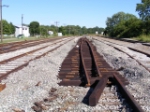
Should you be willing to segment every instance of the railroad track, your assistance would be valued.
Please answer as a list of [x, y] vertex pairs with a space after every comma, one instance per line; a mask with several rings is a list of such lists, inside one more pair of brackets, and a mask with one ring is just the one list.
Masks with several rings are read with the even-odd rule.
[[14, 72], [22, 68], [27, 65], [28, 65], [29, 62], [36, 59], [41, 57], [47, 54], [48, 53], [53, 51], [60, 47], [64, 44], [68, 42], [73, 39], [68, 38], [66, 39], [62, 39], [52, 42], [48, 44], [48, 42], [46, 45], [38, 47], [27, 52], [25, 49], [26, 52], [24, 52], [13, 57], [8, 58], [0, 61], [0, 83], [2, 79], [6, 78], [9, 74]]
[[[144, 75], [146, 76], [144, 76], [140, 78], [136, 76], [133, 76], [134, 79], [135, 78], [135, 83], [133, 78], [132, 80], [130, 80], [132, 77], [132, 75], [130, 79], [127, 75], [128, 79], [132, 82], [130, 82], [131, 84], [127, 86], [128, 89], [132, 95], [137, 100], [135, 101], [139, 102], [143, 109], [147, 112], [149, 112], [149, 104], [147, 100], [148, 99], [150, 99], [146, 97], [150, 95], [147, 95], [144, 91], [143, 93], [141, 89], [138, 88], [141, 88], [146, 89], [144, 88], [146, 87], [141, 85], [144, 84], [149, 85], [149, 81], [148, 72], [150, 73], [150, 65], [148, 59], [149, 61], [148, 57], [144, 56], [144, 54], [140, 54], [137, 52], [133, 53], [135, 52], [123, 46], [117, 45], [119, 44], [111, 43], [112, 42], [102, 40], [97, 38], [92, 38], [95, 40], [94, 44], [97, 40], [97, 42], [100, 42], [105, 44], [113, 48], [117, 51], [118, 51], [122, 54], [125, 54], [138, 63], [139, 68], [142, 68], [140, 69], [138, 69], [138, 73], [136, 74], [136, 68], [135, 71], [135, 75], [139, 74], [139, 72], [140, 74], [141, 72], [143, 76]], [[126, 66], [118, 64], [120, 65], [118, 66], [121, 66], [122, 70], [121, 70], [123, 73], [124, 69], [130, 69], [128, 65], [127, 66], [127, 68], [126, 67]], [[143, 67], [144, 68], [146, 69], [143, 71], [149, 71], [145, 73], [142, 73], [142, 72]], [[105, 52], [106, 54], [106, 58], [109, 60], [107, 56], [107, 52]], [[142, 80], [140, 83], [138, 80]], [[137, 57], [136, 55], [137, 53]], [[132, 67], [131, 70], [132, 69], [133, 69]], [[144, 74], [148, 74], [146, 75]], [[112, 50], [113, 52], [113, 49]], [[142, 60], [143, 59], [145, 60]], [[137, 77], [137, 80], [136, 79]], [[147, 92], [147, 89], [146, 90]]]
[[0, 54], [1, 54], [5, 53], [10, 52], [21, 49], [28, 47], [34, 46], [40, 44], [49, 42], [54, 41], [59, 39], [61, 38], [53, 38], [51, 39], [47, 39], [33, 40], [27, 41], [15, 42], [3, 44], [0, 44]]
[[120, 39], [118, 40], [123, 41], [133, 43], [139, 43], [145, 46], [150, 46], [150, 43], [148, 42], [144, 42], [136, 40], [129, 39], [123, 38], [124, 39]]
[[[147, 55], [149, 58], [150, 56], [150, 51], [149, 53], [150, 47], [149, 48], [150, 45], [145, 43], [144, 45], [144, 43], [140, 43], [134, 42], [135, 43], [131, 42], [133, 43], [124, 41], [121, 42], [120, 40], [118, 41], [122, 43], [121, 44], [117, 42], [114, 42], [119, 40], [116, 40], [110, 39], [110, 40], [102, 38], [103, 41], [108, 42], [112, 44], [115, 44], [121, 46], [125, 46], [130, 49], [137, 52]], [[102, 41], [97, 38], [93, 38], [95, 39], [102, 42]], [[143, 49], [139, 49], [139, 45], [140, 47]], [[133, 46], [134, 44], [134, 48]], [[131, 44], [133, 45], [130, 45]], [[148, 50], [145, 50], [146, 49]]]
[[[137, 63], [143, 67], [148, 71], [150, 72], [150, 66], [149, 62], [145, 62], [145, 60], [143, 63], [141, 59], [139, 60], [135, 58], [137, 57], [133, 56], [120, 47], [115, 46], [115, 44], [116, 43], [112, 43], [108, 41], [106, 41], [107, 42], [109, 43], [105, 43], [105, 41], [105, 40], [102, 41], [98, 39], [94, 38], [96, 40], [108, 45], [109, 46], [113, 47], [115, 49], [124, 53], [130, 57], [130, 58], [134, 59]], [[143, 51], [139, 51], [138, 49], [134, 49], [130, 47], [127, 49], [130, 49], [136, 52], [142, 53], [143, 54], [149, 57], [150, 55], [146, 53]], [[116, 44], [116, 45], [121, 46], [117, 44]]]
[[[114, 94], [112, 99], [116, 99], [113, 101], [119, 101], [117, 102], [119, 103], [113, 102], [111, 105], [116, 108], [112, 109], [108, 108], [103, 110], [107, 111], [113, 110], [117, 110], [121, 111], [121, 108], [127, 110], [139, 112], [143, 112], [142, 108], [139, 105], [134, 99], [132, 95], [129, 93], [125, 87], [128, 83], [128, 81], [123, 77], [115, 70], [109, 66], [109, 64], [102, 58], [104, 57], [100, 55], [96, 52], [96, 48], [92, 45], [90, 41], [89, 41], [85, 38], [81, 38], [78, 42], [76, 46], [71, 50], [66, 58], [63, 62], [60, 68], [59, 75], [58, 77], [62, 80], [61, 81], [58, 85], [65, 86], [77, 86], [90, 87], [89, 91], [93, 90], [92, 91], [92, 92], [86, 96], [84, 97], [88, 98], [87, 104], [91, 106], [102, 105], [107, 105], [103, 102], [103, 97], [105, 97], [108, 95], [103, 95], [105, 91], [105, 87], [106, 88], [114, 86], [119, 89], [115, 89], [115, 91], [119, 95], [116, 95], [116, 93], [113, 93]], [[118, 103], [122, 106], [117, 107]], [[99, 101], [100, 95], [102, 99], [100, 99]], [[107, 94], [112, 94], [108, 92]], [[121, 101], [124, 100], [125, 98], [125, 101]]]
[[[150, 46], [150, 43], [148, 42], [144, 42], [137, 40], [132, 39], [128, 38], [130, 39], [126, 38], [122, 38], [120, 39], [114, 39], [112, 40], [117, 40], [126, 42], [131, 43], [135, 43], [133, 44], [139, 43], [145, 46]], [[111, 37], [110, 39], [112, 39]]]
[[26, 53], [27, 54], [29, 54], [31, 52], [42, 49], [42, 47], [45, 48], [43, 47], [47, 47], [52, 44], [52, 45], [58, 42], [60, 42], [64, 40], [62, 39], [60, 40], [55, 40], [53, 44], [53, 40], [51, 44], [51, 42], [47, 43], [44, 43], [33, 46], [32, 47], [28, 46], [27, 48], [21, 49], [11, 52], [10, 51], [6, 53], [0, 55], [0, 61], [2, 64], [2, 61], [7, 62], [5, 61], [12, 58]]

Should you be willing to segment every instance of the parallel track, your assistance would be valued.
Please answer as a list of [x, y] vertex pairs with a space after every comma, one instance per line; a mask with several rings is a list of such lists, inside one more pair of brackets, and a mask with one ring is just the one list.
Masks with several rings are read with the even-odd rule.
[[49, 42], [54, 41], [59, 39], [61, 38], [53, 38], [51, 39], [47, 39], [33, 40], [27, 41], [15, 42], [3, 44], [0, 44], [0, 54], [1, 54], [5, 53], [10, 52], [21, 49], [28, 47], [34, 46], [40, 44]]
[[[147, 65], [142, 63], [138, 60], [134, 58], [136, 57], [130, 55], [130, 54], [124, 51], [118, 47], [116, 47], [110, 44], [106, 44], [109, 46], [113, 47], [115, 49], [124, 53], [130, 57], [130, 58], [134, 59], [137, 63], [143, 67], [148, 71], [150, 72], [150, 68], [146, 66]], [[136, 49], [130, 48], [129, 46], [129, 50], [130, 49], [137, 52], [141, 53], [149, 57], [150, 57], [150, 55], [144, 52], [140, 51]], [[98, 39], [95, 39], [94, 37], [94, 39], [103, 43], [105, 44], [107, 43], [105, 43], [102, 41]], [[115, 44], [114, 42], [113, 44]]]
[[60, 40], [56, 42], [54, 42], [46, 46], [30, 51], [19, 55], [14, 57], [12, 57], [8, 59], [1, 61], [0, 62], [0, 83], [2, 79], [6, 78], [9, 74], [14, 72], [22, 68], [27, 65], [28, 65], [29, 62], [36, 59], [41, 57], [45, 55], [50, 52], [51, 52], [60, 47], [69, 41], [73, 39], [68, 39], [66, 40]]

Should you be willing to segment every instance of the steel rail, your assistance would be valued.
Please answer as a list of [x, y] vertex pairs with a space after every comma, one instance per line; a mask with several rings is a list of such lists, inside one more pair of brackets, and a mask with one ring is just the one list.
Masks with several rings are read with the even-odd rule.
[[91, 53], [96, 67], [97, 72], [99, 77], [102, 77], [101, 73], [100, 73], [96, 59], [94, 54], [94, 50], [92, 48], [91, 44], [87, 41], [85, 42], [87, 42], [92, 53]]
[[18, 42], [12, 43], [7, 44], [9, 43], [5, 44], [7, 45], [3, 44], [5, 45], [1, 44], [0, 45], [0, 54], [1, 54], [13, 51], [24, 48], [33, 46], [44, 43], [50, 42], [56, 40], [60, 39], [58, 38], [56, 39], [43, 39], [39, 40], [25, 41]]
[[[47, 47], [48, 47], [50, 46], [48, 45], [43, 47], [27, 52], [22, 54], [21, 54], [17, 56], [12, 57], [8, 59], [6, 59], [2, 61], [0, 61], [0, 64], [3, 64], [13, 60], [24, 56], [28, 54], [30, 54], [39, 50], [43, 49]], [[63, 41], [64, 40], [60, 40], [60, 41], [53, 43], [50, 45], [51, 46], [55, 44]]]
[[90, 86], [90, 84], [91, 86], [90, 81], [86, 68], [83, 55], [83, 41], [82, 39], [80, 46], [80, 55], [82, 64], [83, 70], [85, 74], [87, 82], [86, 86]]
[[[106, 64], [109, 64], [105, 61], [104, 61], [102, 56], [98, 58], [99, 54], [93, 54], [97, 52], [95, 51], [92, 45], [89, 41], [85, 39], [81, 39], [81, 43], [79, 44], [80, 62], [81, 65], [86, 77], [85, 80], [87, 81], [87, 85], [93, 87], [94, 90], [93, 91], [88, 98], [88, 104], [91, 106], [96, 106], [105, 87], [108, 83], [110, 84], [114, 84], [120, 87], [122, 89], [119, 91], [123, 91], [122, 95], [126, 96], [128, 96], [124, 98], [126, 98], [128, 102], [127, 103], [131, 104], [134, 111], [139, 112], [144, 112], [138, 103], [136, 103], [134, 99], [129, 93], [124, 86], [129, 83], [127, 83], [125, 78], [120, 75], [117, 71], [117, 70], [112, 69], [111, 67]], [[59, 75], [59, 76], [62, 80], [61, 85], [69, 86], [72, 85], [76, 86], [80, 86], [80, 83], [82, 83], [82, 81], [80, 81], [80, 77], [75, 79], [75, 75], [74, 72], [70, 73], [70, 71], [75, 70], [73, 69], [69, 65], [63, 68], [65, 68], [64, 70], [68, 70], [68, 72], [65, 71], [64, 72], [61, 66], [62, 71]], [[102, 77], [94, 77], [94, 78], [89, 76], [88, 72], [89, 68], [91, 70], [93, 70], [92, 68], [87, 67], [87, 65], [85, 67], [85, 64], [87, 64], [90, 63], [90, 66], [90, 67], [94, 67], [94, 69], [94, 71], [97, 66], [97, 71], [98, 69], [100, 74], [101, 72]], [[107, 70], [102, 70], [98, 68], [104, 68]], [[89, 60], [86, 60], [86, 56], [88, 56], [87, 59]], [[74, 56], [69, 54], [69, 56]], [[102, 63], [100, 66], [99, 63]], [[88, 47], [88, 51], [86, 51], [87, 49]], [[95, 66], [91, 66], [93, 64]], [[71, 68], [66, 68], [68, 67], [70, 67]], [[86, 54], [83, 53], [87, 52], [86, 53]], [[88, 54], [89, 52], [90, 54], [90, 55]], [[96, 60], [97, 57], [98, 60]], [[67, 60], [67, 59], [65, 60], [66, 62]], [[74, 59], [73, 63], [75, 61]], [[88, 63], [85, 62], [88, 61]], [[92, 64], [90, 62], [92, 61]], [[72, 52], [75, 53], [77, 52]], [[70, 59], [69, 57], [67, 58]], [[68, 62], [71, 63], [73, 62]], [[85, 45], [86, 43], [86, 47]], [[95, 57], [95, 61], [94, 60]], [[109, 83], [108, 81], [109, 79]], [[92, 57], [89, 57], [90, 56]], [[78, 76], [78, 73], [77, 74]], [[62, 74], [64, 75], [61, 75]], [[66, 75], [67, 74], [69, 75]], [[67, 77], [68, 76], [70, 77]]]
[[[128, 102], [131, 106], [132, 109], [133, 107], [133, 111], [138, 112], [144, 112], [144, 111], [140, 106], [134, 99], [132, 95], [128, 92], [121, 80], [118, 76], [119, 75], [113, 74], [113, 77], [116, 83], [119, 87], [121, 89], [119, 89], [124, 96], [127, 100]], [[110, 76], [105, 76], [107, 77], [102, 77], [98, 82], [98, 83], [95, 88], [91, 95], [90, 94], [89, 101], [89, 105], [91, 106], [95, 106], [97, 103], [99, 99], [101, 94], [103, 91], [103, 90], [107, 83], [107, 81]]]
[[32, 59], [25, 63], [19, 66], [14, 69], [13, 69], [10, 71], [4, 74], [3, 73], [1, 77], [0, 75], [0, 83], [1, 81], [2, 80], [4, 79], [7, 78], [7, 76], [11, 73], [15, 72], [21, 69], [29, 64], [29, 62], [33, 61], [33, 60], [41, 58], [41, 57], [46, 55], [48, 53], [53, 51], [57, 49], [66, 43], [74, 39], [69, 39], [69, 40], [62, 44], [61, 44], [58, 46], [42, 54], [38, 56], [33, 59]]
[[104, 77], [101, 79], [96, 81], [98, 81], [98, 84], [97, 84], [89, 98], [89, 105], [92, 106], [96, 106], [96, 104], [97, 104], [102, 93], [107, 83], [108, 79], [108, 77]]
[[[119, 48], [106, 43], [104, 43], [104, 42], [94, 38], [94, 39], [103, 43], [114, 48], [115, 49], [124, 53], [130, 57], [130, 58], [134, 59], [137, 63], [143, 67], [150, 73], [150, 70], [143, 64], [132, 56], [126, 52], [120, 49]], [[148, 56], [150, 55], [148, 54], [144, 54]], [[113, 44], [115, 44], [114, 42]], [[130, 49], [130, 48], [129, 47], [129, 49]], [[142, 52], [141, 51], [141, 53], [142, 53]]]
[[144, 111], [134, 99], [133, 97], [127, 90], [120, 80], [117, 75], [114, 74], [114, 77], [118, 86], [119, 86], [122, 92], [123, 95], [124, 93], [124, 95], [128, 101], [128, 102], [131, 106], [132, 108], [133, 106], [133, 111], [136, 112], [144, 112]]

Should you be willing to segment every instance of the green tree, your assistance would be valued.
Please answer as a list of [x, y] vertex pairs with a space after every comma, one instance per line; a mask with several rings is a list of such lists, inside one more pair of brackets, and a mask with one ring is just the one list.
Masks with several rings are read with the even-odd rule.
[[58, 28], [58, 32], [62, 32], [63, 31], [63, 27], [62, 26]]
[[130, 37], [135, 37], [141, 34], [142, 30], [141, 29], [141, 24], [142, 26], [141, 22], [142, 24], [141, 20], [137, 19], [131, 19], [129, 20], [120, 22], [119, 24], [115, 26], [113, 31], [115, 36], [116, 37], [120, 37], [118, 38], [123, 37], [127, 37], [125, 38]]
[[97, 26], [93, 28], [92, 29], [92, 34], [96, 34], [95, 33], [97, 30], [99, 34], [104, 31], [104, 28], [100, 28]]
[[119, 12], [115, 14], [111, 17], [108, 17], [106, 21], [107, 28], [108, 27], [112, 27], [116, 25], [122, 21], [124, 21], [128, 20], [132, 18], [137, 18], [135, 15], [127, 13], [121, 12]]
[[115, 37], [116, 36], [116, 32], [113, 31], [117, 29], [114, 29], [118, 24], [123, 22], [126, 21], [130, 20], [131, 19], [137, 19], [137, 17], [135, 15], [127, 13], [121, 12], [119, 12], [115, 14], [111, 17], [108, 17], [106, 21], [107, 28], [106, 26], [106, 28], [109, 35]]
[[87, 28], [84, 26], [81, 28], [82, 34], [87, 34]]
[[10, 22], [10, 33], [13, 34], [15, 33], [15, 29], [14, 25]]
[[40, 28], [40, 35], [46, 37], [48, 36], [48, 26], [41, 25]]
[[39, 22], [35, 21], [32, 21], [29, 26], [29, 29], [30, 35], [35, 36], [35, 35], [39, 35], [40, 33], [40, 27]]
[[144, 20], [150, 20], [150, 0], [141, 0], [142, 3], [137, 4], [136, 9], [136, 10], [143, 21]]
[[50, 26], [46, 25], [48, 26], [42, 25], [40, 27], [40, 35], [44, 36], [47, 35], [48, 30], [49, 31], [53, 31], [56, 36], [56, 32], [59, 31], [57, 32], [62, 32], [63, 35], [75, 35], [90, 34], [95, 34], [95, 31], [98, 31], [100, 33], [104, 31], [104, 28], [95, 27], [93, 28], [86, 28], [85, 26], [81, 28], [79, 25], [70, 25], [57, 27], [53, 25]]
[[3, 26], [3, 34], [7, 34], [7, 35], [11, 34], [10, 25], [6, 20], [2, 20]]

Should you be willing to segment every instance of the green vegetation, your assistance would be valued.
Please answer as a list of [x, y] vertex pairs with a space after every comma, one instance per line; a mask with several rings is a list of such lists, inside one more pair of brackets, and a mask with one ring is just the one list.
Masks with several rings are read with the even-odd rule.
[[150, 8], [150, 0], [141, 0], [141, 3], [137, 4], [136, 9], [136, 10], [141, 18], [137, 18], [135, 15], [122, 12], [119, 12], [115, 14], [111, 17], [108, 17], [106, 21], [107, 28], [106, 26], [105, 30], [107, 31], [107, 35], [110, 37], [115, 38], [133, 38], [137, 37], [138, 40], [145, 41], [149, 41], [150, 39]]
[[43, 25], [40, 25], [40, 35], [44, 37], [47, 37], [49, 35], [48, 32], [48, 31], [52, 31], [56, 37], [57, 35], [57, 33], [60, 32], [65, 36], [69, 36], [80, 35], [92, 34], [96, 34], [95, 33], [97, 30], [99, 34], [104, 31], [104, 28], [95, 27], [93, 28], [86, 28], [85, 26], [81, 27], [78, 25], [72, 25], [62, 26], [58, 27], [53, 25], [50, 26], [46, 25], [47, 26]]
[[[133, 26], [136, 25], [132, 23], [134, 23], [136, 22], [134, 21], [139, 22], [136, 16], [134, 16], [134, 15], [122, 12], [119, 12], [115, 14], [111, 17], [112, 18], [108, 17], [106, 23], [107, 27], [106, 29], [108, 33], [111, 37], [118, 37], [116, 38], [125, 37], [136, 36], [137, 33], [133, 31], [135, 31], [137, 30], [138, 33], [138, 26], [139, 25]], [[133, 28], [137, 27], [136, 29]], [[134, 32], [131, 32], [132, 31]]]
[[[96, 30], [100, 35], [104, 30], [104, 28], [97, 27], [97, 26], [93, 28], [86, 28], [85, 26], [81, 27], [79, 25], [75, 25], [59, 26], [60, 27], [53, 25], [40, 25], [38, 21], [33, 21], [29, 23], [31, 24], [22, 24], [29, 27], [30, 36], [31, 36], [30, 38], [26, 38], [22, 36], [21, 36], [17, 38], [14, 37], [15, 31], [15, 27], [12, 22], [8, 23], [7, 20], [3, 20], [2, 23], [3, 21], [3, 42], [1, 43], [5, 43], [17, 41], [32, 40], [44, 38], [51, 38], [58, 37], [58, 34], [56, 34], [62, 32], [63, 37], [70, 36], [88, 35], [86, 34], [91, 35], [95, 35]], [[53, 32], [53, 34], [51, 34], [50, 36], [49, 31]], [[20, 35], [22, 35], [21, 33]]]
[[150, 35], [141, 35], [136, 38], [136, 39], [140, 41], [146, 42], [150, 42]]
[[143, 20], [147, 20], [145, 21], [150, 20], [150, 0], [141, 0], [142, 3], [137, 4], [136, 10], [141, 18]]
[[[2, 43], [6, 43], [19, 41], [34, 40], [41, 39], [41, 38], [32, 37], [28, 38], [14, 38], [8, 37], [10, 38], [5, 39], [4, 38]], [[0, 44], [1, 44], [1, 43], [0, 42]]]
[[[5, 39], [7, 38], [3, 39], [3, 42], [1, 43], [0, 44], [6, 43], [19, 41], [23, 41], [34, 40], [39, 40], [44, 38], [42, 37], [34, 37], [24, 38], [26, 37], [20, 38], [16, 38], [12, 37], [14, 38], [10, 37], [9, 38]], [[57, 38], [53, 36], [54, 37], [46, 37], [49, 38]]]
[[[14, 34], [15, 33], [15, 28], [14, 25], [12, 23], [8, 23], [6, 20], [2, 20], [2, 23], [3, 23], [3, 34], [7, 35]], [[0, 24], [1, 24], [1, 21], [0, 21]], [[2, 33], [0, 32], [0, 33]], [[1, 30], [0, 30], [1, 31]]]
[[40, 33], [40, 26], [39, 22], [35, 21], [34, 21], [30, 23], [29, 27], [29, 31], [31, 36], [39, 35]]

